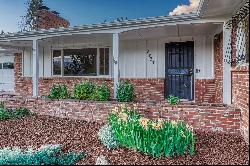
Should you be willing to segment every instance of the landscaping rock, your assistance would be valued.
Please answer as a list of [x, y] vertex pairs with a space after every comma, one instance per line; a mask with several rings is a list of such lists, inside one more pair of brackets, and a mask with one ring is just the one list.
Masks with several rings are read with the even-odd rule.
[[106, 158], [105, 156], [101, 155], [96, 159], [96, 164], [94, 165], [110, 165], [110, 164]]

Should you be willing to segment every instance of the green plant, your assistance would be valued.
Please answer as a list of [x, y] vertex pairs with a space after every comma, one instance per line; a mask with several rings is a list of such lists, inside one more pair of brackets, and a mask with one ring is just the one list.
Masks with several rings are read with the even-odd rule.
[[110, 125], [106, 124], [107, 125], [102, 126], [99, 131], [98, 134], [98, 136], [101, 141], [109, 150], [114, 149], [119, 147], [119, 141], [117, 139], [114, 131]]
[[30, 110], [29, 110], [25, 108], [19, 108], [13, 111], [12, 112], [12, 118], [21, 118], [26, 116], [31, 115], [31, 114]]
[[5, 103], [6, 102], [2, 101], [0, 103], [0, 109], [5, 109]]
[[131, 102], [133, 101], [135, 97], [134, 88], [133, 84], [132, 84], [127, 81], [123, 82], [120, 82], [118, 87], [117, 90], [117, 98], [119, 102]]
[[110, 98], [110, 91], [107, 85], [105, 84], [103, 84], [99, 86], [97, 85], [96, 84], [92, 94], [91, 95], [91, 99], [97, 101], [108, 101]]
[[11, 109], [6, 109], [0, 108], [0, 120], [4, 120], [11, 119], [21, 118], [32, 114], [29, 110], [25, 108]]
[[0, 150], [0, 165], [70, 165], [74, 164], [84, 157], [85, 153], [82, 152], [78, 153], [74, 152], [66, 153], [62, 153], [62, 149], [60, 145], [54, 145], [56, 146], [48, 145], [50, 146], [43, 147], [36, 151], [32, 149], [28, 149], [27, 151], [24, 151], [18, 148], [13, 149], [7, 148]]
[[82, 100], [86, 100], [91, 99], [91, 95], [92, 95], [95, 89], [95, 85], [90, 82], [84, 82], [80, 84], [79, 84], [74, 87], [74, 93], [73, 95], [75, 99]]
[[10, 118], [10, 114], [6, 109], [0, 108], [0, 121], [5, 120]]
[[127, 108], [123, 108], [114, 110], [109, 116], [109, 123], [112, 127], [118, 140], [122, 146], [137, 150], [145, 153], [155, 157], [160, 157], [164, 156], [167, 157], [171, 157], [186, 154], [184, 153], [188, 152], [193, 155], [195, 151], [195, 138], [192, 127], [181, 122], [171, 121], [166, 121], [162, 119], [154, 120], [147, 119], [140, 116], [137, 112], [128, 110]]
[[69, 96], [68, 89], [66, 85], [53, 85], [50, 91], [50, 93], [48, 97], [51, 99], [65, 99], [69, 98]]
[[178, 105], [180, 102], [180, 98], [176, 96], [170, 95], [167, 100], [169, 101], [167, 102], [171, 103], [169, 104], [173, 106], [174, 105]]

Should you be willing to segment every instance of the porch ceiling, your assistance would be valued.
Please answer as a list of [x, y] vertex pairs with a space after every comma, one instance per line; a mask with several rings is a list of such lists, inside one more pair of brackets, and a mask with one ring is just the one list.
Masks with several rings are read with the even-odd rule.
[[206, 35], [210, 34], [212, 33], [221, 26], [224, 24], [220, 23], [205, 23], [201, 24], [184, 24], [172, 25], [161, 27], [155, 28], [151, 28], [136, 30], [122, 33], [121, 36], [121, 40], [140, 39], [154, 38], [171, 37], [189, 36]]
[[[71, 46], [72, 48], [79, 45], [84, 46], [99, 45], [97, 44], [102, 45], [106, 44], [107, 46], [112, 44], [112, 34], [79, 34], [75, 35], [70, 35], [54, 37], [50, 37], [43, 39], [39, 40], [39, 44], [42, 46], [44, 45], [51, 46], [55, 47], [60, 46], [60, 47], [64, 45]], [[14, 47], [21, 49], [24, 47], [32, 47], [32, 41], [19, 40], [17, 41], [12, 41], [4, 42], [0, 42], [0, 46], [4, 49], [9, 50], [11, 48], [16, 48]], [[4, 50], [2, 51], [5, 52]]]

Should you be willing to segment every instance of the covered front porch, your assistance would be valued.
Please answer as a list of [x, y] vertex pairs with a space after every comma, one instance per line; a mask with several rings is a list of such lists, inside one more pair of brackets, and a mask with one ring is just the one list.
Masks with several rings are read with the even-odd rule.
[[[15, 93], [34, 95], [34, 97], [46, 95], [53, 84], [66, 84], [72, 89], [75, 84], [85, 80], [89, 80], [100, 83], [106, 81], [112, 91], [113, 98], [116, 99], [116, 90], [120, 80], [130, 80], [135, 86], [136, 93], [138, 100], [151, 100], [160, 101], [165, 100], [167, 96], [173, 94], [179, 96], [185, 100], [199, 102], [222, 103], [224, 98], [228, 93], [223, 94], [222, 90], [224, 82], [222, 78], [223, 74], [223, 52], [221, 52], [223, 45], [223, 38], [218, 42], [220, 36], [218, 34], [225, 30], [223, 23], [217, 20], [201, 21], [174, 23], [164, 25], [160, 25], [119, 29], [120, 30], [105, 31], [82, 33], [82, 32], [66, 34], [58, 32], [52, 35], [40, 36], [25, 38], [25, 40], [20, 38], [0, 43], [3, 48], [15, 48], [19, 54], [16, 54], [15, 63]], [[171, 49], [167, 49], [171, 43], [175, 45]], [[184, 45], [189, 42], [192, 43], [188, 47]], [[216, 49], [217, 46], [221, 48]]]

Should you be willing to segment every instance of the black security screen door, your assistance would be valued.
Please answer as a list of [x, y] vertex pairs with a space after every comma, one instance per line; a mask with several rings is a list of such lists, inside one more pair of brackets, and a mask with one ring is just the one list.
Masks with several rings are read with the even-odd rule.
[[168, 43], [165, 45], [166, 53], [166, 68], [165, 75], [166, 73], [165, 88], [165, 96], [166, 98], [170, 95], [178, 96], [181, 99], [193, 100], [194, 92], [194, 83], [193, 85], [194, 79], [193, 75], [194, 63], [194, 42], [188, 42]]

